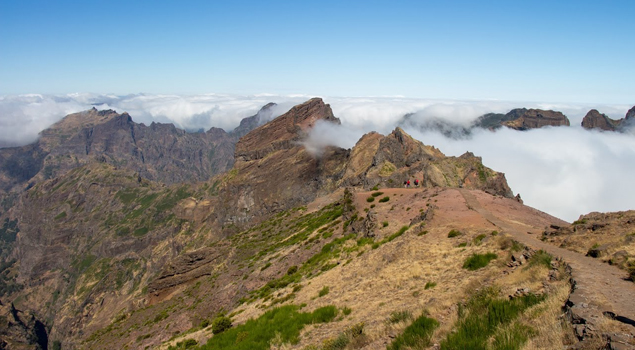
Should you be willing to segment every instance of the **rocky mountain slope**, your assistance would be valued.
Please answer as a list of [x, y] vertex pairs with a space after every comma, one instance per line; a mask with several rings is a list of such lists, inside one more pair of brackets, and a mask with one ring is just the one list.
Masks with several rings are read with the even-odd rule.
[[[1, 302], [29, 314], [44, 326], [49, 345], [69, 349], [183, 348], [196, 344], [218, 349], [214, 342], [226, 341], [249, 348], [257, 348], [248, 319], [286, 312], [282, 320], [302, 320], [307, 312], [322, 314], [311, 321], [262, 334], [267, 347], [326, 348], [337, 342], [349, 348], [380, 349], [397, 342], [415, 318], [435, 325], [426, 341], [447, 349], [466, 314], [459, 312], [479, 289], [488, 291], [485, 300], [498, 303], [510, 295], [529, 312], [511, 316], [500, 327], [500, 333], [531, 327], [522, 343], [549, 350], [552, 343], [573, 344], [578, 340], [601, 339], [608, 331], [630, 334], [610, 323], [580, 337], [558, 317], [570, 291], [565, 264], [514, 242], [507, 234], [521, 230], [538, 236], [547, 227], [565, 227], [566, 223], [526, 206], [514, 199], [503, 175], [488, 168], [472, 153], [452, 158], [416, 140], [398, 128], [388, 135], [368, 133], [350, 150], [327, 146], [318, 155], [305, 148], [306, 138], [317, 121], [339, 124], [329, 105], [314, 98], [244, 135], [235, 146], [233, 168], [204, 182], [166, 184], [141, 175], [138, 169], [88, 159], [74, 168], [37, 183], [17, 198], [8, 213], [3, 233], [15, 239], [15, 247], [7, 256], [0, 272], [4, 288]], [[109, 123], [128, 125], [126, 115], [94, 112]], [[235, 326], [224, 335], [213, 335], [228, 317]], [[65, 119], [62, 130], [72, 130], [82, 117]], [[50, 149], [76, 148], [81, 142], [53, 144]], [[404, 188], [403, 181], [418, 179], [421, 185]], [[485, 340], [504, 336], [492, 330]], [[127, 131], [113, 133], [127, 141]], [[467, 199], [470, 193], [482, 204], [476, 204]], [[110, 144], [99, 137], [92, 144]]]
[[209, 180], [211, 176], [224, 172], [232, 167], [234, 146], [238, 139], [260, 124], [260, 117], [268, 114], [273, 104], [268, 104], [261, 109], [258, 114], [244, 119], [236, 129], [229, 133], [219, 128], [212, 128], [206, 132], [188, 133], [169, 124], [153, 123], [148, 126], [135, 123], [127, 113], [119, 114], [112, 110], [98, 111], [94, 109], [69, 115], [49, 128], [41, 132], [39, 140], [34, 144], [22, 147], [0, 149], [0, 191], [18, 190], [27, 183], [35, 183], [62, 175], [73, 168], [94, 162], [103, 162], [138, 172], [141, 177], [169, 184]]

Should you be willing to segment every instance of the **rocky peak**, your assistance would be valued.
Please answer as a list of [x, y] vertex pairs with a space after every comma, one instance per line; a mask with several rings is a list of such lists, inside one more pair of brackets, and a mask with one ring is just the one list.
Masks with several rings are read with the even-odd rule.
[[614, 131], [619, 127], [620, 121], [613, 120], [604, 114], [601, 114], [597, 109], [592, 109], [587, 113], [583, 119], [581, 124], [583, 128], [588, 129], [600, 129], [610, 131]]
[[330, 105], [324, 103], [321, 98], [314, 98], [310, 100], [294, 107], [286, 113], [263, 125], [253, 130], [240, 139], [236, 146], [235, 159], [245, 161], [260, 159], [272, 152], [277, 150], [290, 148], [306, 137], [309, 131], [315, 124], [319, 120], [340, 124], [340, 120], [333, 115]]
[[628, 120], [635, 119], [635, 107], [634, 105], [626, 114], [625, 119]]
[[269, 103], [264, 106], [253, 116], [242, 119], [239, 126], [236, 127], [230, 134], [238, 139], [242, 137], [257, 127], [265, 121], [270, 120], [273, 112], [273, 107], [278, 105], [275, 103]]
[[518, 130], [525, 130], [539, 128], [546, 126], [570, 126], [570, 121], [563, 113], [551, 110], [531, 109], [527, 110], [516, 119], [502, 122], [502, 125]]

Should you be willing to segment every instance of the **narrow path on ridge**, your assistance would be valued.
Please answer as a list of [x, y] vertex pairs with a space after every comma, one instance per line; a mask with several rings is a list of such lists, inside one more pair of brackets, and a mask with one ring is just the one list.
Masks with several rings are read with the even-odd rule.
[[524, 232], [522, 232], [511, 224], [495, 216], [490, 212], [482, 207], [475, 195], [466, 189], [459, 189], [468, 206], [496, 226], [519, 242], [536, 250], [543, 250], [556, 257], [560, 257], [572, 267], [572, 277], [576, 283], [575, 293], [580, 300], [588, 304], [590, 308], [596, 308], [601, 312], [609, 311], [616, 315], [617, 320], [635, 327], [635, 283], [627, 280], [627, 273], [615, 267], [583, 255], [545, 243]]

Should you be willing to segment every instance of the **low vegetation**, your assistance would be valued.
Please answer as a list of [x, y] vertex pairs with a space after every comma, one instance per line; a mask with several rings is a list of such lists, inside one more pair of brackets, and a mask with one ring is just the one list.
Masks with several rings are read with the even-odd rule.
[[448, 233], [448, 238], [452, 238], [457, 237], [462, 235], [462, 233], [460, 231], [453, 229]]
[[386, 196], [382, 198], [378, 201], [381, 203], [384, 203], [389, 201], [390, 200], [389, 196]]
[[464, 263], [462, 268], [472, 271], [477, 270], [484, 267], [488, 265], [490, 261], [497, 258], [496, 254], [490, 252], [485, 254], [479, 254], [475, 253], [468, 257]]
[[271, 342], [275, 337], [277, 342], [282, 343], [298, 344], [300, 332], [305, 325], [329, 322], [333, 320], [337, 315], [338, 311], [336, 307], [332, 306], [327, 306], [319, 308], [312, 312], [300, 312], [298, 306], [292, 305], [286, 305], [266, 312], [258, 318], [248, 320], [245, 324], [234, 327], [216, 335], [209, 339], [206, 345], [202, 346], [201, 349], [256, 350], [261, 349], [266, 350], [270, 349]]
[[[531, 330], [526, 326], [517, 323], [509, 327], [501, 327], [510, 324], [526, 309], [543, 301], [544, 297], [531, 294], [526, 295], [509, 300], [498, 298], [498, 291], [494, 288], [486, 288], [475, 293], [464, 306], [459, 304], [459, 319], [456, 324], [454, 331], [448, 334], [446, 338], [441, 342], [441, 350], [481, 349], [506, 350], [518, 349], [526, 342]], [[489, 340], [493, 336], [493, 342], [489, 346]]]
[[399, 335], [387, 346], [387, 350], [416, 349], [427, 348], [430, 344], [430, 340], [435, 329], [438, 327], [439, 323], [434, 319], [427, 317], [427, 313], [424, 313], [416, 319]]

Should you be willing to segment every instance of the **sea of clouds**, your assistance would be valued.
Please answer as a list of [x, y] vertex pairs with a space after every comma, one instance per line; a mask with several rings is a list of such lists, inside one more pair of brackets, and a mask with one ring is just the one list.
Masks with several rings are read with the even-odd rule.
[[[630, 105], [569, 104], [502, 101], [471, 101], [416, 99], [400, 97], [322, 97], [331, 106], [336, 117], [340, 118], [342, 125], [317, 124], [307, 141], [307, 146], [317, 153], [327, 144], [351, 148], [364, 133], [375, 131], [385, 134], [393, 130], [406, 114], [413, 114], [405, 130], [423, 143], [435, 146], [448, 155], [458, 156], [468, 150], [481, 157], [486, 166], [505, 173], [511, 188], [521, 195], [526, 204], [571, 222], [580, 215], [593, 211], [614, 211], [635, 209], [635, 187], [630, 176], [635, 173], [635, 133], [612, 133], [584, 130], [579, 125], [588, 110], [594, 108], [614, 119], [623, 118]], [[314, 96], [265, 94], [251, 95], [205, 94], [184, 96], [139, 94], [120, 96], [82, 93], [65, 95], [22, 95], [0, 96], [0, 147], [24, 145], [36, 141], [39, 132], [69, 114], [94, 107], [129, 113], [135, 122], [148, 124], [152, 122], [174, 123], [177, 127], [192, 131], [220, 127], [229, 131], [238, 125], [241, 119], [256, 114], [261, 107], [270, 102], [277, 103], [272, 118], [287, 111], [294, 105], [305, 101]], [[504, 113], [519, 107], [559, 110], [569, 117], [572, 127], [546, 128], [524, 132], [502, 129], [498, 131], [476, 130], [466, 137], [449, 138], [436, 131], [426, 130], [420, 126], [431, 120], [444, 120], [453, 125], [467, 127], [478, 117], [488, 112]]]

